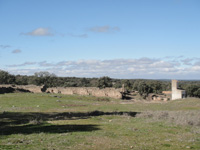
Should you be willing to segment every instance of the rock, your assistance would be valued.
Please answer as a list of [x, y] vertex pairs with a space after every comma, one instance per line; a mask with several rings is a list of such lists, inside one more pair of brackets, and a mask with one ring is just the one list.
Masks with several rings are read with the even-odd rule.
[[192, 148], [190, 146], [186, 146], [187, 150], [188, 149]]

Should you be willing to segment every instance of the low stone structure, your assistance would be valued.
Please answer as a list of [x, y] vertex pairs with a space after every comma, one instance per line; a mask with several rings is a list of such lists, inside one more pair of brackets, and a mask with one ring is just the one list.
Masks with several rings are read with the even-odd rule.
[[6, 93], [21, 92], [28, 92], [37, 93], [41, 93], [42, 91], [41, 92], [41, 87], [33, 85], [0, 85], [0, 94]]
[[109, 88], [101, 89], [94, 87], [65, 87], [67, 88], [59, 87], [56, 87], [52, 88], [47, 88], [46, 92], [51, 93], [59, 93], [69, 95], [77, 94], [78, 95], [90, 95], [98, 97], [108, 97], [120, 99], [122, 98], [122, 89]]
[[172, 93], [172, 91], [162, 91], [162, 94], [169, 95], [173, 94]]
[[121, 99], [122, 97], [122, 89], [109, 88], [101, 89], [94, 87], [69, 87], [63, 88], [65, 87], [60, 87], [46, 88], [45, 86], [27, 85], [0, 85], [0, 93], [10, 93], [19, 91], [24, 92], [41, 93], [45, 92], [50, 93], [59, 93], [67, 95], [71, 95], [75, 94], [80, 95], [90, 95], [98, 97], [108, 97], [112, 98]]
[[158, 94], [150, 93], [147, 98], [147, 100], [152, 101], [150, 100], [157, 101], [162, 101], [160, 100], [165, 101], [171, 100], [170, 99], [170, 97], [166, 96], [168, 95], [162, 94]]
[[[100, 89], [96, 87], [60, 87], [46, 88], [45, 86], [27, 85], [0, 85], [0, 94], [3, 93], [21, 92], [44, 93], [42, 92], [53, 93], [59, 93], [67, 95], [71, 95], [75, 94], [80, 95], [90, 95], [98, 97], [107, 97], [119, 99], [122, 99], [124, 96], [125, 91], [124, 88], [114, 89], [116, 88], [110, 88]], [[182, 90], [178, 89], [177, 80], [172, 80], [172, 91], [163, 91], [163, 94], [149, 94], [149, 97], [148, 95], [147, 100], [167, 100], [171, 99], [173, 100], [178, 99], [185, 98], [186, 94], [185, 90]], [[137, 95], [137, 94], [135, 91], [133, 94], [129, 93], [128, 97], [126, 94], [126, 98], [130, 99], [134, 99], [135, 95]]]
[[42, 90], [43, 86], [29, 85], [20, 85], [16, 86], [16, 87], [27, 90], [33, 93], [42, 93]]

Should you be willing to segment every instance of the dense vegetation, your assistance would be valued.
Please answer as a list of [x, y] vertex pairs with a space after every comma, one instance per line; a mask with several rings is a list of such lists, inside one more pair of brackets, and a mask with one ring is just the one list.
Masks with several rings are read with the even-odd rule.
[[[8, 84], [27, 85], [32, 84], [40, 86], [41, 85], [45, 85], [48, 87], [92, 87], [107, 88], [105, 87], [121, 88], [123, 84], [125, 88], [128, 91], [138, 91], [141, 95], [145, 97], [150, 93], [154, 93], [158, 94], [162, 92], [162, 91], [171, 90], [171, 84], [170, 80], [156, 80], [134, 79], [113, 79], [109, 77], [93, 78], [88, 78], [66, 77], [58, 77], [54, 74], [47, 72], [37, 72], [33, 75], [32, 76], [20, 75], [12, 75], [5, 71], [1, 70], [0, 71], [0, 84]], [[180, 81], [178, 86], [182, 89], [186, 90], [188, 96], [193, 97], [200, 97], [200, 81]]]

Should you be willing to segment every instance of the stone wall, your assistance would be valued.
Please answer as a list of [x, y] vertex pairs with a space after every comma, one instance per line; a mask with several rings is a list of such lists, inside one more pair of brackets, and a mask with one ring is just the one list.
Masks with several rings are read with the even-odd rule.
[[51, 93], [59, 93], [67, 95], [71, 95], [75, 94], [80, 95], [90, 95], [98, 97], [107, 97], [121, 99], [122, 97], [122, 89], [109, 88], [101, 89], [94, 87], [69, 87], [63, 88], [65, 87], [61, 87], [47, 88], [46, 90], [44, 86], [28, 85], [0, 85], [0, 93], [9, 93], [5, 91], [15, 92], [18, 91], [22, 91], [36, 93], [40, 93], [44, 92]]
[[0, 92], [1, 94], [1, 90], [6, 89], [4, 88], [9, 89], [11, 89], [12, 87], [13, 91], [13, 92], [18, 91], [22, 91], [23, 93], [23, 91], [35, 93], [42, 93], [41, 88], [42, 90], [43, 86], [29, 85], [0, 85]]
[[29, 85], [20, 85], [16, 86], [16, 87], [27, 90], [33, 93], [42, 93], [42, 90], [40, 90], [44, 87], [43, 86]]
[[90, 95], [98, 97], [108, 97], [121, 99], [122, 97], [122, 92], [121, 94], [122, 90], [121, 89], [109, 88], [101, 89], [94, 87], [68, 87], [64, 88], [60, 87], [55, 87], [53, 88], [47, 88], [46, 92], [51, 93], [59, 93], [69, 95], [77, 94], [78, 95]]

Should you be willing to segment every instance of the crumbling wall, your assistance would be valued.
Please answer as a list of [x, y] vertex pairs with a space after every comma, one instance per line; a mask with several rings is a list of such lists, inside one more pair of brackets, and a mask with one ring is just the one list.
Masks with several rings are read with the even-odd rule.
[[113, 89], [110, 88], [108, 89], [104, 89], [107, 91], [107, 95], [108, 97], [119, 98], [121, 99], [122, 97], [122, 91], [121, 90], [123, 89], [115, 89], [111, 88]]
[[106, 97], [117, 98], [121, 99], [122, 98], [121, 89], [117, 89], [111, 88], [100, 89], [95, 87], [68, 87], [64, 88], [58, 87], [54, 87], [56, 88], [47, 88], [46, 92], [51, 93], [60, 93], [68, 95], [78, 94], [79, 95], [90, 95], [98, 97]]
[[152, 101], [150, 100], [157, 101], [162, 101], [160, 100], [167, 101], [171, 99], [165, 95], [161, 94], [158, 94], [150, 93], [147, 98], [147, 100]]
[[90, 95], [98, 97], [108, 97], [121, 99], [122, 97], [122, 89], [109, 88], [101, 89], [94, 87], [69, 87], [63, 88], [65, 87], [59, 87], [47, 88], [43, 86], [29, 85], [0, 85], [0, 93], [4, 93], [13, 92], [19, 90], [17, 91], [22, 91], [36, 93], [40, 93], [44, 92], [51, 93], [59, 93], [67, 95], [71, 95], [75, 94], [80, 95]]
[[29, 85], [18, 85], [15, 87], [27, 90], [33, 93], [42, 93], [42, 90], [43, 86]]
[[6, 93], [21, 92], [19, 91], [23, 92], [27, 92], [38, 93], [42, 93], [41, 88], [42, 90], [43, 86], [29, 85], [0, 85], [0, 93]]

